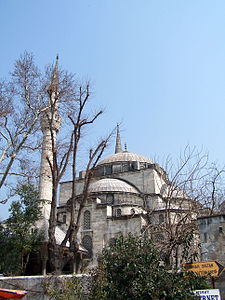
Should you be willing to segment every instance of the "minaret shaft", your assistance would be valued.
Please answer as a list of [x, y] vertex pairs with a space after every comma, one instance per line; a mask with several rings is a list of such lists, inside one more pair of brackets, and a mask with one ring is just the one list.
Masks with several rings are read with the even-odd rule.
[[58, 89], [58, 58], [57, 58], [55, 67], [53, 73], [51, 82], [48, 90], [49, 100], [49, 107], [43, 114], [40, 121], [43, 134], [42, 150], [40, 170], [39, 189], [39, 200], [43, 201], [41, 205], [42, 215], [42, 222], [40, 219], [40, 228], [44, 229], [45, 233], [45, 238], [48, 238], [47, 230], [48, 232], [48, 223], [50, 216], [52, 196], [52, 175], [50, 165], [53, 161], [53, 151], [52, 146], [56, 144], [56, 136], [61, 126], [61, 118], [58, 113], [58, 98], [59, 94]]
[[[39, 189], [39, 196], [40, 200], [45, 200], [44, 207], [49, 209], [43, 211], [43, 217], [49, 219], [50, 213], [50, 206], [49, 208], [52, 198], [52, 176], [50, 166], [47, 159], [47, 157], [52, 164], [52, 140], [51, 133], [49, 129], [46, 129], [43, 133], [42, 151], [41, 160], [40, 172]], [[53, 132], [53, 134], [54, 144], [56, 141], [56, 132]]]

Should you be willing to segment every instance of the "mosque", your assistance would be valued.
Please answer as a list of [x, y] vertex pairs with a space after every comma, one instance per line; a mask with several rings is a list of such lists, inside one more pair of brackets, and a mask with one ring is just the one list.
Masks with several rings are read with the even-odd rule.
[[[150, 210], [151, 214], [151, 223], [156, 225], [164, 222], [165, 213], [168, 208], [168, 202], [169, 184], [166, 173], [158, 164], [153, 162], [148, 158], [142, 155], [130, 152], [126, 148], [122, 150], [119, 127], [117, 125], [117, 132], [115, 149], [115, 153], [105, 158], [98, 163], [88, 189], [88, 198], [83, 209], [78, 237], [81, 249], [86, 253], [84, 261], [88, 265], [93, 266], [97, 264], [97, 260], [99, 255], [102, 251], [113, 239], [121, 234], [125, 235], [130, 232], [134, 234], [139, 234], [146, 228], [147, 224], [145, 216]], [[42, 119], [43, 142], [42, 149], [42, 157], [39, 189], [40, 199], [44, 199], [46, 204], [43, 210], [43, 216], [42, 225], [47, 233], [48, 221], [50, 213], [51, 193], [51, 176], [49, 167], [46, 161], [46, 155], [50, 155], [50, 132], [45, 119]], [[57, 223], [56, 238], [59, 242], [63, 240], [66, 231], [70, 223], [70, 202], [72, 185], [72, 181], [68, 181], [60, 183], [59, 201], [57, 212]], [[170, 209], [173, 216], [179, 220], [186, 211], [190, 211], [190, 206], [194, 203], [186, 194], [174, 189], [170, 195]], [[54, 72], [52, 82], [50, 87], [54, 92], [52, 97], [58, 98], [58, 62], [57, 60]], [[84, 182], [85, 172], [81, 171], [77, 180], [76, 187], [76, 193], [78, 198], [81, 193]], [[61, 120], [56, 110], [53, 122], [55, 127], [55, 138], [61, 124]]]
[[[116, 237], [122, 234], [126, 235], [130, 232], [134, 234], [140, 234], [147, 225], [145, 215], [147, 212], [151, 211], [151, 222], [156, 225], [164, 222], [166, 206], [165, 198], [168, 194], [168, 182], [166, 173], [159, 165], [154, 163], [146, 157], [136, 153], [128, 152], [126, 148], [122, 151], [119, 128], [117, 126], [117, 136], [116, 140], [115, 153], [99, 162], [89, 187], [89, 196], [82, 213], [79, 235], [81, 246], [85, 248], [88, 252], [86, 260], [86, 264], [96, 265], [98, 257], [102, 250]], [[59, 204], [57, 216], [58, 223], [63, 232], [67, 229], [70, 221], [69, 212], [70, 208], [69, 201], [71, 194], [72, 182], [62, 182], [60, 189]], [[182, 213], [186, 211], [190, 211], [190, 203], [193, 203], [189, 198], [179, 191], [173, 191], [174, 195], [170, 209], [173, 216], [180, 218]], [[77, 196], [82, 190], [85, 172], [81, 170], [77, 184]]]

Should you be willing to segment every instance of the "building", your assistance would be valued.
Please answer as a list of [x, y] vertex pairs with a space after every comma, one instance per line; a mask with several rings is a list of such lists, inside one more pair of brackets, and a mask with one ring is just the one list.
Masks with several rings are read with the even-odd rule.
[[[201, 242], [201, 261], [216, 261], [225, 268], [225, 214], [217, 214], [215, 215], [202, 216], [198, 218], [198, 223]], [[214, 288], [220, 289], [222, 299], [225, 299], [225, 274], [224, 270], [219, 277], [214, 277]]]
[[[140, 234], [146, 227], [149, 221], [146, 220], [147, 213], [150, 213], [150, 223], [156, 228], [165, 221], [166, 215], [169, 211], [171, 220], [176, 223], [184, 216], [191, 216], [190, 221], [197, 216], [193, 211], [194, 202], [182, 192], [175, 189], [171, 192], [166, 173], [161, 167], [142, 155], [130, 152], [126, 148], [122, 151], [119, 128], [117, 126], [117, 133], [115, 153], [99, 162], [89, 187], [89, 197], [83, 209], [79, 233], [79, 239], [82, 246], [88, 250], [87, 264], [96, 265], [98, 257], [102, 251], [113, 239], [121, 234], [125, 235], [130, 232], [134, 234]], [[65, 231], [70, 223], [70, 204], [71, 190], [72, 182], [61, 182], [57, 220], [60, 228]], [[85, 172], [81, 170], [76, 186], [78, 198], [82, 191]], [[164, 233], [159, 230], [157, 234], [163, 238]], [[170, 200], [168, 205], [168, 195], [172, 193]]]
[[225, 266], [225, 215], [223, 214], [216, 214], [218, 215], [213, 215], [203, 216], [198, 218], [198, 223], [201, 241], [201, 253], [202, 259], [203, 261], [210, 260], [217, 260]]
[[[78, 235], [79, 243], [81, 250], [86, 253], [83, 266], [93, 266], [97, 264], [98, 256], [102, 251], [113, 239], [121, 234], [125, 235], [130, 232], [134, 234], [139, 234], [151, 227], [163, 246], [163, 240], [168, 238], [166, 233], [162, 231], [162, 224], [166, 223], [171, 225], [171, 233], [174, 233], [174, 225], [182, 222], [190, 224], [197, 216], [195, 212], [196, 203], [189, 198], [185, 193], [178, 189], [167, 179], [167, 174], [158, 164], [153, 162], [148, 158], [142, 155], [130, 152], [126, 149], [122, 150], [119, 128], [117, 125], [117, 135], [116, 140], [115, 153], [99, 162], [96, 168], [88, 190], [88, 198], [82, 211], [82, 215]], [[58, 60], [57, 60], [50, 87], [51, 93], [51, 102], [55, 103], [55, 110], [51, 118], [47, 114], [47, 119], [43, 117], [41, 122], [43, 134], [42, 157], [39, 190], [41, 200], [44, 200], [43, 213], [43, 218], [41, 221], [41, 227], [45, 229], [47, 240], [48, 218], [49, 220], [52, 192], [52, 181], [50, 169], [46, 157], [52, 160], [51, 145], [51, 136], [49, 126], [49, 120], [54, 132], [53, 137], [55, 142], [57, 132], [61, 124], [61, 119], [57, 112], [58, 104]], [[70, 222], [70, 202], [72, 186], [71, 181], [61, 183], [59, 198], [59, 205], [57, 211], [57, 217], [56, 240], [60, 243], [63, 239]], [[78, 212], [79, 206], [79, 197], [81, 197], [84, 184], [85, 172], [81, 171], [76, 183], [76, 194], [77, 200], [76, 213]]]

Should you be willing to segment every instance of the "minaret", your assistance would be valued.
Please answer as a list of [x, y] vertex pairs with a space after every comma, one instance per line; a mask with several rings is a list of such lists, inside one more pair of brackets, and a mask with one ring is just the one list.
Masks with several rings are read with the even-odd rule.
[[122, 151], [121, 141], [120, 137], [119, 124], [117, 124], [117, 135], [116, 140], [115, 153], [121, 153]]
[[51, 162], [52, 160], [52, 142], [50, 126], [51, 126], [53, 133], [54, 144], [56, 141], [56, 135], [60, 128], [61, 124], [61, 118], [58, 113], [59, 88], [58, 73], [58, 57], [57, 55], [55, 67], [53, 71], [51, 82], [48, 90], [49, 102], [48, 100], [49, 107], [43, 114], [40, 121], [43, 134], [42, 150], [40, 171], [39, 188], [39, 199], [44, 201], [42, 205], [42, 214], [43, 218], [40, 227], [44, 227], [46, 234], [48, 227], [48, 222], [50, 215], [51, 204], [52, 196], [52, 177], [50, 167], [46, 158], [47, 156]]

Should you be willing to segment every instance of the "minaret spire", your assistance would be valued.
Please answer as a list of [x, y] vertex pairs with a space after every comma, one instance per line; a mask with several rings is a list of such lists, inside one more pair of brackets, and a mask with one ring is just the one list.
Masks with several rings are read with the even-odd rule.
[[50, 85], [48, 91], [49, 94], [52, 94], [53, 92], [58, 93], [59, 87], [58, 69], [58, 58], [59, 60], [58, 54], [56, 57], [56, 61], [55, 66], [53, 71]]
[[117, 133], [116, 142], [115, 153], [121, 153], [122, 151], [121, 141], [120, 137], [119, 124], [117, 124]]

